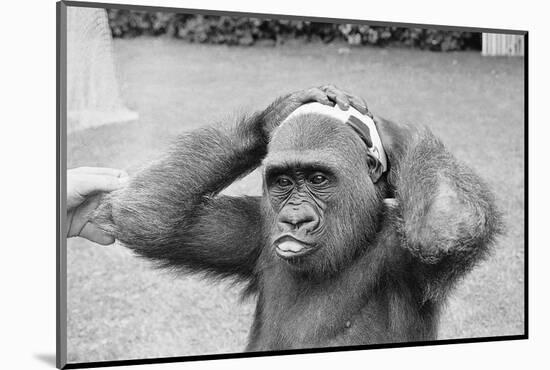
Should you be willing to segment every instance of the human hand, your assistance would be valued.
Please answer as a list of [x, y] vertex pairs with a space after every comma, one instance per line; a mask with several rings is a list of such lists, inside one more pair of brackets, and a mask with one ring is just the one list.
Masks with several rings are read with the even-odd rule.
[[104, 245], [108, 245], [114, 243], [114, 238], [101, 230], [95, 225], [89, 221], [89, 216], [98, 206], [103, 192], [109, 192], [121, 188], [128, 181], [128, 175], [122, 170], [108, 168], [90, 167], [82, 167], [73, 169], [67, 171], [67, 237], [81, 236], [94, 242]]

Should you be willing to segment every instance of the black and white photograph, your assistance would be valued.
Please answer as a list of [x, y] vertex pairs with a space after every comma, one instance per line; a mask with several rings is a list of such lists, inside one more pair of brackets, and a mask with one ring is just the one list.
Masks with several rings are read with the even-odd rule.
[[63, 193], [58, 254], [58, 367], [159, 359], [207, 359], [237, 356], [278, 355], [527, 338], [526, 314], [526, 79], [527, 31], [470, 28], [460, 25], [438, 26], [372, 21], [198, 10], [60, 2], [56, 13], [61, 47], [58, 55], [59, 147], [62, 164], [58, 174]]

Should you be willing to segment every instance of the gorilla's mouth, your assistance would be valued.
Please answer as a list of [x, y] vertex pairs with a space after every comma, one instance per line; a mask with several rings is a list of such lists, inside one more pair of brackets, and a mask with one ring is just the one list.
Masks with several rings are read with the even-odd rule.
[[290, 260], [295, 259], [298, 257], [302, 257], [311, 252], [315, 249], [312, 245], [297, 239], [294, 237], [289, 235], [285, 235], [277, 239], [274, 243], [275, 249], [278, 256], [286, 260]]

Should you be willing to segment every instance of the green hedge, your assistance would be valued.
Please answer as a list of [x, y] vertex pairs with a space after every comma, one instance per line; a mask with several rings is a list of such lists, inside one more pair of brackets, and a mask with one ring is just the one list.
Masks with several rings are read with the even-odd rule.
[[343, 41], [351, 45], [375, 45], [379, 46], [400, 45], [438, 51], [481, 49], [481, 33], [446, 31], [431, 29], [373, 26], [353, 24], [337, 24], [292, 20], [281, 20], [223, 16], [211, 16], [108, 9], [109, 23], [114, 37], [135, 37], [141, 35], [159, 35], [166, 34], [192, 42], [237, 45], [252, 45], [259, 42], [266, 44], [278, 44], [290, 39], [302, 39], [308, 41], [319, 40], [323, 42]]

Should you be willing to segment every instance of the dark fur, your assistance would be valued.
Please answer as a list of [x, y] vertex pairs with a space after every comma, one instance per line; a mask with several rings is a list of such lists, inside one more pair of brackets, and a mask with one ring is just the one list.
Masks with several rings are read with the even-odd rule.
[[[370, 179], [364, 145], [350, 128], [313, 115], [288, 123], [273, 135], [266, 135], [262, 129], [280, 118], [273, 105], [264, 112], [242, 120], [232, 129], [204, 129], [183, 136], [166, 156], [135, 176], [129, 186], [106, 197], [92, 220], [141, 256], [156, 260], [161, 266], [221, 277], [232, 277], [247, 284], [247, 293], [256, 293], [257, 305], [248, 347], [249, 351], [424, 340], [436, 339], [439, 310], [453, 284], [485, 256], [500, 227], [500, 218], [486, 185], [466, 167], [456, 161], [428, 130], [376, 119], [390, 162], [390, 171], [374, 185]], [[299, 269], [294, 269], [274, 253], [270, 238], [276, 232], [273, 225], [278, 211], [270, 201], [266, 185], [263, 197], [231, 197], [217, 195], [221, 190], [265, 161], [286, 159], [288, 146], [323, 158], [338, 171], [339, 186], [326, 211], [322, 248]], [[397, 200], [397, 206], [384, 206], [382, 198], [393, 195]]]

